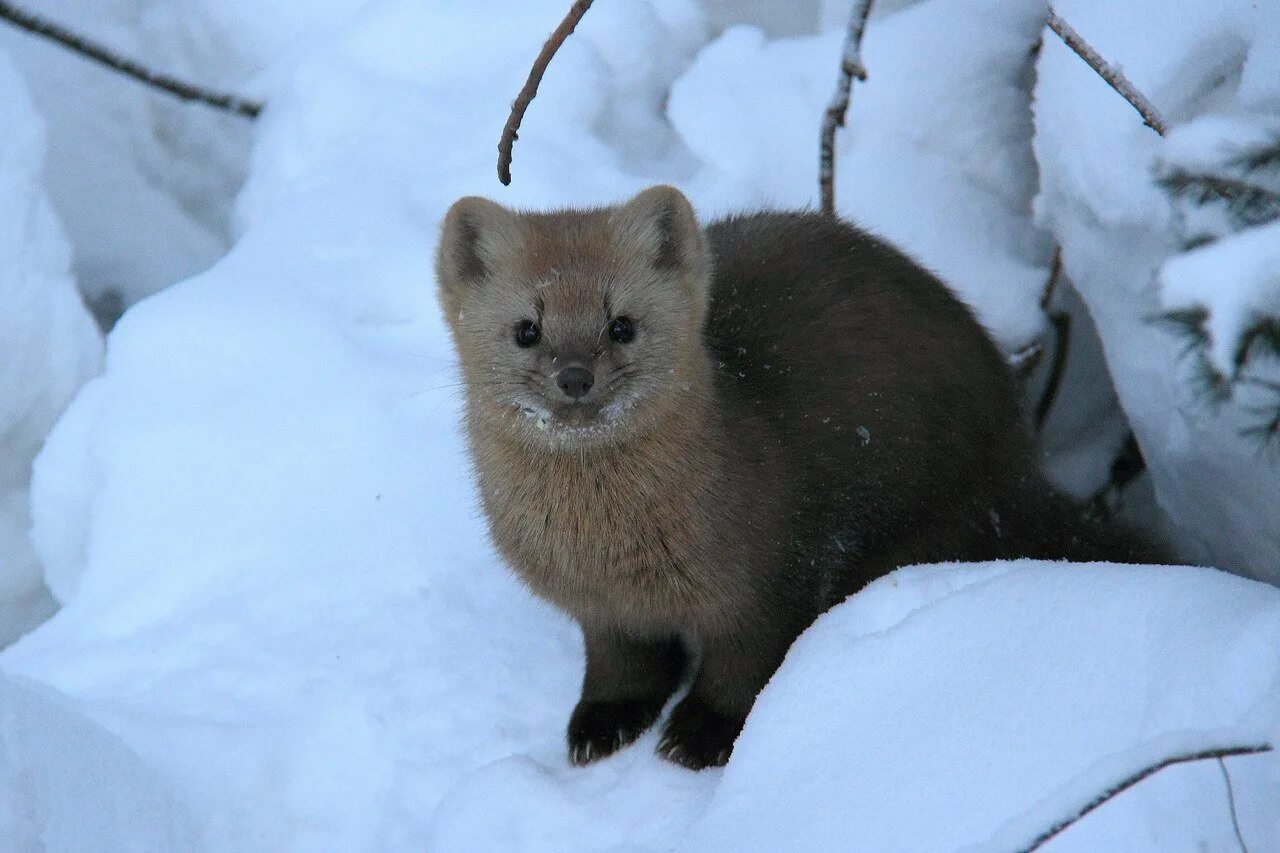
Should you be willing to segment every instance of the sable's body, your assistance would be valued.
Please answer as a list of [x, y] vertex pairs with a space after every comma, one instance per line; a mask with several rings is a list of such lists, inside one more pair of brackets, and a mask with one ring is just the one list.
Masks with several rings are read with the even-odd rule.
[[[693, 768], [723, 762], [757, 694], [797, 635], [822, 611], [888, 570], [910, 563], [1014, 557], [1145, 560], [1154, 556], [1140, 542], [1099, 523], [1086, 521], [1047, 485], [1036, 469], [1008, 369], [982, 328], [941, 283], [897, 251], [834, 218], [805, 213], [766, 213], [720, 221], [701, 233], [682, 195], [656, 187], [618, 210], [517, 215], [475, 199], [455, 205], [441, 250], [440, 277], [468, 385], [467, 426], [490, 530], [501, 553], [534, 590], [580, 620], [587, 641], [587, 673], [568, 736], [575, 761], [588, 761], [626, 744], [652, 723], [684, 670], [680, 635], [696, 636], [704, 659], [689, 696], [674, 711], [659, 751]], [[488, 334], [514, 311], [536, 312], [547, 331], [541, 354], [518, 353]], [[543, 404], [547, 376], [562, 376], [567, 365], [591, 364], [606, 380], [598, 394]], [[638, 315], [634, 341], [610, 345], [598, 330], [624, 311]], [[450, 286], [469, 267], [473, 285]]]

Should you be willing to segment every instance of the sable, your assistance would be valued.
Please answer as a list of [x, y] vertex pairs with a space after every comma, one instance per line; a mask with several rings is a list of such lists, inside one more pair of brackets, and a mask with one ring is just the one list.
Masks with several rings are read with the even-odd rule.
[[[1028, 557], [1160, 562], [1159, 552], [1127, 531], [1084, 515], [1051, 488], [1038, 471], [1010, 369], [972, 314], [942, 283], [899, 251], [833, 216], [771, 211], [732, 217], [702, 228], [684, 195], [672, 187], [653, 187], [615, 208], [522, 214], [481, 198], [461, 199], [447, 214], [437, 258], [440, 299], [460, 357], [466, 395], [466, 429], [489, 529], [500, 553], [531, 589], [580, 621], [587, 647], [583, 689], [567, 730], [571, 761], [582, 764], [608, 755], [646, 731], [682, 680], [692, 675], [691, 688], [667, 720], [657, 749], [664, 757], [694, 769], [724, 763], [756, 697], [795, 638], [816, 616], [883, 574], [910, 563]], [[698, 672], [688, 672], [692, 647], [701, 653]]]

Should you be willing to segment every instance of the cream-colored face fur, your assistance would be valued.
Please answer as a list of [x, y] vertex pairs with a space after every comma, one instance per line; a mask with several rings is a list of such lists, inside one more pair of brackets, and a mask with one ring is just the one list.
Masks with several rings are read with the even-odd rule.
[[554, 451], [617, 443], [653, 428], [685, 404], [703, 379], [706, 357], [700, 340], [710, 275], [706, 243], [687, 199], [675, 188], [657, 185], [617, 208], [547, 213], [517, 213], [480, 197], [458, 200], [446, 216], [437, 261], [440, 300], [459, 352], [470, 410], [484, 419], [486, 428], [497, 428]]

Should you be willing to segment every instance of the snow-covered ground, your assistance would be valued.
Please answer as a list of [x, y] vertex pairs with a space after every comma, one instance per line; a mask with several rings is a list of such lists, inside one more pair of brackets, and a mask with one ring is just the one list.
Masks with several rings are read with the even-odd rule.
[[[818, 118], [835, 78], [838, 32], [789, 37], [712, 17], [695, 0], [618, 0], [597, 4], [555, 60], [521, 130], [509, 189], [494, 180], [494, 144], [512, 98], [563, 0], [329, 2], [307, 15], [211, 0], [136, 6], [119, 2], [134, 30], [218, 83], [243, 82], [270, 104], [256, 124], [245, 186], [221, 227], [232, 248], [210, 268], [133, 306], [110, 335], [104, 372], [77, 396], [35, 463], [32, 537], [60, 612], [0, 655], [0, 848], [22, 850], [780, 849], [1015, 850], [1133, 773], [1173, 754], [1280, 741], [1280, 591], [1215, 569], [1024, 563], [900, 569], [833, 610], [801, 638], [758, 702], [728, 767], [695, 774], [657, 760], [652, 736], [585, 770], [567, 766], [562, 733], [581, 678], [582, 643], [568, 619], [531, 597], [498, 562], [486, 542], [457, 428], [459, 379], [435, 300], [430, 261], [442, 212], [466, 192], [531, 206], [612, 202], [657, 179], [682, 183], [704, 215], [762, 204], [813, 204]], [[1160, 146], [1116, 98], [1047, 44], [1032, 74], [1044, 4], [1003, 0], [928, 0], [876, 15], [864, 46], [871, 79], [857, 86], [836, 172], [841, 210], [905, 247], [955, 285], [1010, 353], [1044, 333], [1039, 301], [1055, 240], [1096, 318], [1102, 272], [1122, 245], [1085, 206], [1095, 181], [1123, 210], [1155, 204], [1134, 179], [1112, 188], [1110, 168], [1145, 173]], [[1232, 808], [1251, 851], [1280, 850], [1280, 759], [1271, 753], [1170, 767], [1106, 804], [1045, 846], [1053, 850], [1236, 850]], [[1111, 371], [1148, 370], [1116, 384], [1152, 460], [1167, 438], [1131, 412], [1169, 361], [1137, 360], [1127, 327], [1098, 322]], [[1240, 540], [1238, 570], [1264, 575], [1265, 505], [1235, 502], [1240, 518], [1207, 517], [1208, 532]], [[1096, 479], [1118, 413], [1104, 388], [1097, 429], [1063, 451]], [[1143, 157], [1126, 160], [1084, 138], [1087, 106]], [[1135, 254], [1124, 281], [1154, 300], [1159, 253]], [[226, 189], [165, 186], [164, 198], [215, 198]], [[1104, 4], [1062, 0], [1084, 27]], [[1157, 494], [1175, 510], [1166, 465], [1157, 454]], [[839, 14], [832, 2], [804, 6], [823, 21]], [[1250, 9], [1222, 4], [1237, 23]]]

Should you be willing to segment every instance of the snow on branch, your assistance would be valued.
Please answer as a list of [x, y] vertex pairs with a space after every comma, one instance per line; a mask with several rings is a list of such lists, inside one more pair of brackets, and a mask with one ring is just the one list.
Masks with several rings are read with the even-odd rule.
[[261, 103], [229, 93], [208, 89], [153, 70], [136, 61], [124, 56], [61, 25], [43, 18], [5, 0], [0, 0], [0, 18], [27, 32], [57, 43], [87, 58], [154, 88], [187, 101], [195, 101], [250, 118], [256, 118], [264, 107]]
[[1116, 796], [1166, 768], [1177, 764], [1214, 759], [1221, 761], [1225, 757], [1271, 752], [1272, 748], [1269, 744], [1251, 745], [1211, 749], [1168, 757], [1135, 773], [1103, 792], [1071, 816], [1060, 821], [1044, 831], [1026, 846], [1020, 849], [1020, 853], [1031, 853]]
[[[1192, 244], [1203, 244], [1280, 218], [1280, 118], [1263, 113], [1235, 112], [1206, 115], [1182, 125], [1166, 141], [1157, 166], [1158, 180], [1175, 202], [1190, 228], [1186, 237]], [[1191, 216], [1193, 205], [1216, 215]]]
[[1073, 27], [1051, 8], [1047, 22], [1049, 27], [1083, 60], [1117, 92], [1129, 102], [1140, 114], [1146, 124], [1162, 136], [1167, 134], [1168, 126], [1151, 103], [1120, 70], [1109, 64]]
[[[1168, 126], [1151, 103], [1121, 71], [1110, 64], [1078, 32], [1050, 6], [1047, 22], [1049, 28], [1096, 73], [1137, 110], [1146, 124], [1163, 137], [1168, 133]], [[1130, 429], [1122, 451], [1113, 461], [1108, 484], [1094, 496], [1089, 504], [1098, 511], [1107, 512], [1107, 495], [1115, 496], [1117, 501], [1124, 486], [1146, 467], [1146, 463], [1134, 434]], [[1059, 334], [1059, 358], [1052, 370], [1049, 383], [1036, 411], [1036, 426], [1042, 427], [1057, 394], [1057, 385], [1065, 365], [1065, 346], [1069, 333], [1069, 326], [1063, 327], [1063, 321], [1069, 317], [1065, 313], [1054, 316], [1054, 325]], [[1047, 291], [1041, 307], [1046, 308], [1051, 294]], [[1060, 261], [1060, 255], [1054, 259]]]
[[524, 115], [535, 96], [546, 70], [556, 53], [590, 8], [594, 0], [575, 0], [563, 19], [547, 40], [532, 66], [525, 83], [515, 99], [498, 143], [499, 157], [497, 167], [500, 182], [505, 186], [511, 183], [511, 165], [513, 148]]
[[1212, 403], [1221, 405], [1230, 399], [1248, 418], [1242, 433], [1280, 448], [1280, 432], [1280, 120], [1266, 114], [1239, 112], [1205, 115], [1177, 127], [1164, 142], [1156, 173], [1179, 217], [1183, 251], [1166, 260], [1160, 271], [1162, 318], [1185, 337], [1192, 380]]
[[842, 51], [840, 70], [835, 90], [824, 113], [821, 130], [819, 161], [819, 183], [823, 213], [835, 214], [834, 172], [835, 164], [835, 137], [837, 129], [844, 126], [851, 95], [852, 82], [855, 77], [860, 81], [866, 79], [867, 73], [861, 57], [861, 43], [873, 0], [858, 0], [851, 11]]

